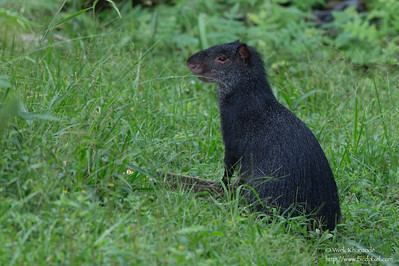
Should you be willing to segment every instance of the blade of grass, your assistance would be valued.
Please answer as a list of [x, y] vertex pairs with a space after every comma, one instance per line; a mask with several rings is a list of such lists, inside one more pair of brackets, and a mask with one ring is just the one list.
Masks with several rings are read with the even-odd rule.
[[206, 15], [202, 13], [201, 13], [198, 18], [198, 24], [200, 35], [200, 37], [201, 45], [203, 49], [209, 46], [208, 45], [206, 30], [206, 24], [205, 19], [206, 21]]

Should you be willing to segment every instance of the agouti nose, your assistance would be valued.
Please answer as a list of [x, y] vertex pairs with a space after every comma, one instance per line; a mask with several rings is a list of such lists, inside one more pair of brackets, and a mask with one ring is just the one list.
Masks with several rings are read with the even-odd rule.
[[198, 74], [202, 72], [202, 67], [201, 65], [196, 63], [192, 63], [188, 62], [187, 65], [194, 74]]

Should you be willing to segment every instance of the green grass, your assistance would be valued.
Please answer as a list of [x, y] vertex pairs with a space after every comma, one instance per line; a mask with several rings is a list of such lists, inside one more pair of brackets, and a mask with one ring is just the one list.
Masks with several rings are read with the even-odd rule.
[[[306, 231], [301, 217], [288, 220], [277, 216], [272, 217], [250, 212], [235, 199], [200, 197], [189, 191], [172, 191], [159, 184], [153, 185], [147, 176], [134, 170], [137, 165], [145, 169], [192, 174], [216, 180], [223, 175], [223, 145], [221, 140], [215, 87], [199, 82], [190, 76], [184, 61], [198, 46], [175, 49], [162, 40], [147, 42], [139, 37], [140, 28], [130, 29], [138, 21], [126, 14], [122, 19], [111, 23], [87, 22], [82, 18], [79, 23], [65, 26], [61, 33], [70, 41], [58, 41], [51, 32], [47, 44], [27, 43], [9, 34], [0, 41], [0, 216], [0, 265], [46, 265], [50, 264], [93, 265], [104, 264], [119, 265], [308, 265], [318, 261], [320, 265], [331, 264], [331, 257], [357, 258], [355, 264], [360, 265], [362, 259], [379, 256], [391, 264], [399, 262], [399, 138], [398, 130], [399, 72], [392, 66], [380, 64], [365, 70], [350, 63], [339, 50], [311, 51], [301, 57], [291, 57], [278, 50], [259, 46], [267, 61], [269, 77], [278, 98], [309, 125], [320, 141], [334, 171], [340, 194], [343, 222], [333, 234]], [[335, 251], [331, 248], [351, 248], [352, 252]], [[46, 25], [52, 17], [44, 17], [40, 23]], [[36, 31], [37, 37], [44, 33], [43, 29]], [[361, 247], [371, 251], [356, 252]]]

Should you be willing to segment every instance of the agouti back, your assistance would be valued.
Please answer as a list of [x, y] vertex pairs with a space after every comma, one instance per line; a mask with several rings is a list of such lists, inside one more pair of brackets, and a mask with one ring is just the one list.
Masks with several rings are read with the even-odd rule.
[[289, 110], [279, 103], [273, 94], [267, 80], [263, 62], [261, 57], [254, 48], [237, 41], [230, 43], [214, 46], [193, 55], [188, 59], [187, 64], [191, 71], [203, 81], [217, 83], [222, 132], [225, 149], [225, 174], [223, 180], [227, 185], [235, 170], [239, 170], [239, 181], [248, 188], [244, 194], [245, 198], [259, 210], [268, 212], [270, 206], [277, 207], [283, 212], [293, 215], [305, 213], [318, 220], [329, 229], [333, 231], [340, 216], [340, 209], [337, 188], [331, 169], [323, 151], [315, 137], [307, 126]]

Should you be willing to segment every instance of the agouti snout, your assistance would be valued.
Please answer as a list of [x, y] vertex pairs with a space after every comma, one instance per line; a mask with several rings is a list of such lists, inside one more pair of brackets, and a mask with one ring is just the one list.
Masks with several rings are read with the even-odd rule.
[[240, 183], [252, 188], [244, 191], [244, 197], [257, 209], [267, 212], [272, 207], [276, 206], [284, 213], [289, 213], [293, 215], [305, 213], [319, 221], [330, 230], [334, 229], [336, 224], [340, 217], [340, 210], [338, 194], [332, 171], [321, 147], [314, 135], [306, 125], [284, 106], [280, 104], [273, 94], [267, 79], [262, 59], [255, 49], [243, 43], [238, 41], [230, 43], [214, 46], [193, 55], [188, 59], [187, 64], [192, 73], [204, 81], [214, 82], [218, 84], [218, 91], [222, 133], [225, 149], [224, 161], [225, 165], [225, 172], [223, 180], [227, 185], [235, 170], [239, 170], [239, 179]]
[[200, 63], [192, 63], [188, 61], [187, 64], [187, 65], [194, 74], [201, 74], [201, 73], [203, 70]]

